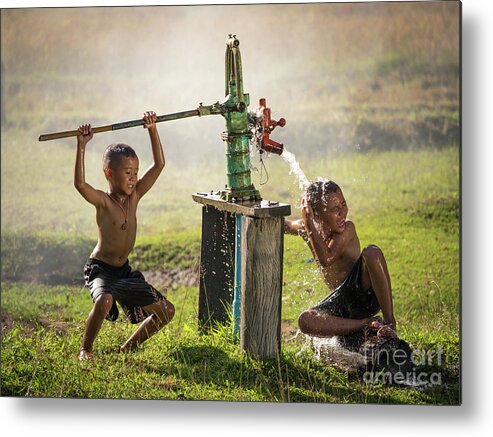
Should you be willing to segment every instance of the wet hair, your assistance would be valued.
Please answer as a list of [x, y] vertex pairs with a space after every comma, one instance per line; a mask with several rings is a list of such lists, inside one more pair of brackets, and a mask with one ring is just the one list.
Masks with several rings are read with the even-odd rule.
[[309, 200], [310, 205], [315, 213], [324, 205], [326, 197], [331, 193], [335, 193], [341, 190], [338, 184], [333, 181], [325, 179], [318, 179], [309, 185], [307, 189], [307, 196]]
[[105, 151], [103, 155], [103, 168], [110, 168], [114, 169], [120, 164], [122, 157], [128, 157], [137, 158], [137, 155], [133, 148], [125, 144], [121, 143], [116, 143], [108, 146]]

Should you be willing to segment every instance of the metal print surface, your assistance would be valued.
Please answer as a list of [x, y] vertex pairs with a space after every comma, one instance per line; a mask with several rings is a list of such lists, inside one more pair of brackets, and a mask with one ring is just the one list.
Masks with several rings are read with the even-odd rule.
[[1, 205], [2, 331], [1, 394], [8, 397], [242, 401], [288, 403], [348, 403], [460, 405], [460, 163], [461, 3], [453, 2], [397, 2], [1, 9], [1, 92], [2, 166]]

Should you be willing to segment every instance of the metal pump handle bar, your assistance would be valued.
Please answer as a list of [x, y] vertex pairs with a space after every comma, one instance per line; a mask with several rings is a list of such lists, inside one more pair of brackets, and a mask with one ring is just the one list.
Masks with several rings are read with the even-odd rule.
[[[162, 122], [197, 116], [214, 115], [221, 115], [227, 112], [235, 111], [236, 112], [243, 112], [245, 109], [245, 104], [241, 102], [235, 105], [220, 104], [218, 101], [215, 104], [207, 106], [200, 105], [197, 109], [186, 111], [162, 115], [157, 116], [156, 122]], [[139, 119], [92, 128], [94, 133], [98, 133], [119, 130], [139, 126], [143, 126], [146, 122], [142, 119]], [[72, 137], [79, 135], [79, 130], [72, 130], [70, 131], [66, 131], [47, 134], [43, 134], [39, 136], [39, 141], [44, 141]]]

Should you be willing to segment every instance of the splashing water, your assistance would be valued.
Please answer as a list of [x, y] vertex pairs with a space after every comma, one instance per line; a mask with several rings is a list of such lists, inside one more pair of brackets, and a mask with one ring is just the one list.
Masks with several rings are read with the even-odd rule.
[[295, 155], [284, 148], [284, 150], [281, 156], [290, 166], [290, 174], [294, 174], [298, 177], [300, 190], [303, 192], [305, 192], [310, 184], [310, 182], [305, 175], [296, 159]]

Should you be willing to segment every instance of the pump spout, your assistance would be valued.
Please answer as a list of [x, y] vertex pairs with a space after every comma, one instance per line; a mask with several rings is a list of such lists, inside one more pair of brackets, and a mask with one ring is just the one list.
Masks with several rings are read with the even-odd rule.
[[257, 143], [260, 151], [263, 151], [276, 154], [281, 155], [283, 151], [283, 144], [277, 142], [270, 138], [271, 132], [278, 126], [282, 127], [286, 125], [286, 121], [283, 117], [277, 121], [272, 119], [271, 114], [271, 109], [267, 107], [265, 98], [261, 98], [259, 101], [259, 107], [255, 113], [250, 114], [251, 122], [256, 128], [257, 134]]

